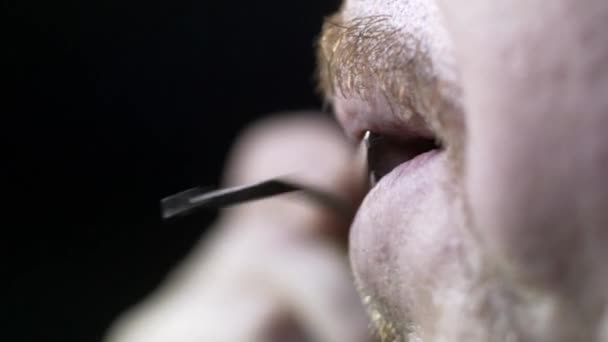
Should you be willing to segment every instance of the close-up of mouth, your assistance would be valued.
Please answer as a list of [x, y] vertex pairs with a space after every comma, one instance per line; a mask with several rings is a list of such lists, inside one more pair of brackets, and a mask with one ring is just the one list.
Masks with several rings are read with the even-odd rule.
[[[442, 181], [450, 170], [445, 157], [448, 145], [428, 122], [432, 120], [420, 114], [400, 115], [395, 112], [383, 110], [369, 102], [341, 98], [336, 101], [336, 116], [349, 137], [360, 140], [360, 144], [365, 151], [369, 181], [368, 191], [353, 221], [350, 232], [350, 256], [354, 274], [362, 296], [369, 299], [368, 310], [381, 319], [377, 324], [383, 325], [382, 320], [391, 322], [410, 315], [410, 310], [417, 310], [408, 306], [398, 306], [396, 313], [387, 312], [384, 308], [385, 299], [397, 296], [408, 302], [423, 293], [402, 292], [404, 288], [427, 276], [427, 270], [444, 266], [445, 262], [437, 262], [442, 248], [452, 235], [444, 221], [447, 211], [437, 212], [434, 206], [442, 201]], [[401, 243], [409, 245], [407, 249], [402, 248]], [[397, 276], [403, 271], [407, 277]]]
[[384, 98], [381, 94], [369, 97], [363, 97], [356, 94], [342, 94], [333, 98], [334, 109], [337, 119], [348, 137], [361, 145], [365, 152], [370, 189], [395, 169], [406, 169], [423, 167], [432, 156], [441, 155], [446, 148], [446, 141], [431, 123], [436, 121], [421, 108], [400, 105], [399, 99]]
[[501, 1], [397, 0], [215, 1], [33, 0], [12, 2], [7, 8], [4, 73], [9, 91], [2, 102], [5, 183], [2, 188], [9, 205], [4, 208], [5, 311], [10, 322], [2, 334], [16, 341], [107, 342], [608, 342], [608, 57], [608, 0]]
[[385, 176], [398, 167], [422, 167], [425, 160], [428, 160], [430, 156], [435, 155], [442, 150], [442, 147], [435, 138], [423, 137], [412, 137], [405, 139], [398, 139], [388, 136], [384, 136], [374, 132], [367, 131], [364, 136], [363, 143], [366, 153], [366, 158], [369, 177], [370, 188], [372, 188]]

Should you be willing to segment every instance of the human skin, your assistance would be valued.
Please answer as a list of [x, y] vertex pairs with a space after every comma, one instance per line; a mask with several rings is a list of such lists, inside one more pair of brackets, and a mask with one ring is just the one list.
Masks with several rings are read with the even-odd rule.
[[[608, 256], [608, 188], [602, 180], [608, 166], [608, 61], [608, 3], [601, 0], [506, 1], [347, 0], [338, 15], [329, 19], [320, 42], [320, 66], [322, 86], [348, 136], [357, 144], [366, 130], [403, 142], [402, 161], [365, 196], [351, 228], [350, 258], [359, 291], [380, 338], [385, 341], [608, 341], [608, 269], [604, 263]], [[316, 341], [341, 341], [367, 340], [366, 327], [354, 303], [345, 266], [327, 240], [333, 220], [316, 208], [278, 199], [232, 210], [216, 226], [217, 235], [199, 247], [161, 290], [115, 326], [108, 341], [254, 341], [287, 340], [301, 329], [286, 329], [280, 323], [285, 313], [295, 315]], [[322, 124], [297, 120], [254, 129], [237, 149], [228, 182], [246, 183], [303, 169], [310, 181], [344, 196], [354, 195], [336, 181], [360, 177], [342, 169], [350, 167], [344, 148], [332, 138], [339, 135]], [[422, 137], [439, 139], [442, 148], [411, 158], [409, 139]], [[268, 272], [252, 280], [251, 269]], [[306, 157], [291, 159], [302, 147]], [[337, 293], [346, 294], [346, 299], [336, 303]], [[267, 154], [252, 153], [247, 145]], [[276, 279], [290, 279], [277, 285]]]
[[[107, 333], [106, 342], [292, 342], [370, 342], [374, 339], [369, 329], [369, 323], [354, 287], [344, 246], [351, 217], [345, 217], [303, 198], [296, 193], [244, 204], [221, 211], [219, 219], [209, 229], [211, 233], [197, 245], [156, 290], [143, 301], [120, 316]], [[357, 202], [363, 192], [362, 165], [333, 120], [319, 113], [305, 112], [290, 112], [271, 116], [247, 128], [236, 141], [225, 169], [223, 186], [244, 185], [287, 175], [303, 184], [314, 185], [348, 202]]]
[[396, 139], [430, 135], [441, 141], [442, 148], [403, 162], [381, 180], [364, 199], [351, 229], [351, 259], [359, 290], [382, 339], [391, 341], [608, 341], [608, 267], [608, 187], [603, 179], [608, 169], [608, 37], [608, 3], [601, 0], [512, 1], [384, 0], [346, 0], [339, 14], [329, 19], [320, 43], [321, 81], [328, 98], [333, 102], [339, 121], [355, 142], [367, 130]]

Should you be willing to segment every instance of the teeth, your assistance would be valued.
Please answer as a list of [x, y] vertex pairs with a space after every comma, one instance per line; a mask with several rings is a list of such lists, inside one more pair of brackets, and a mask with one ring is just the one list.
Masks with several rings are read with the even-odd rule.
[[375, 172], [371, 171], [370, 173], [369, 171], [369, 179], [370, 189], [376, 186], [377, 182], [378, 182], [377, 177]]
[[364, 135], [363, 140], [362, 142], [365, 148], [366, 156], [366, 164], [367, 172], [369, 176], [369, 189], [373, 188], [377, 184], [378, 180], [376, 173], [370, 168], [371, 164], [371, 159], [370, 161], [371, 156], [370, 152], [371, 146], [372, 131], [366, 131]]
[[368, 148], [368, 151], [370, 147], [370, 143], [371, 135], [372, 135], [371, 131], [366, 131], [364, 136], [363, 138], [363, 142], [367, 150]]

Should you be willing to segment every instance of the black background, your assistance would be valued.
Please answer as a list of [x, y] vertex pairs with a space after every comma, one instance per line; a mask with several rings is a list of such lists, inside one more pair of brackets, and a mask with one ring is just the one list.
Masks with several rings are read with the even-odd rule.
[[2, 72], [3, 83], [1, 117], [3, 198], [1, 247], [3, 264], [1, 302], [2, 341], [98, 341], [113, 318], [151, 291], [199, 238], [214, 216], [198, 216], [169, 225], [160, 222], [158, 199], [197, 184], [214, 185], [219, 181], [223, 162], [234, 138], [244, 126], [260, 116], [279, 110], [318, 108], [321, 104], [314, 90], [314, 41], [319, 32], [322, 18], [338, 8], [338, 0], [272, 1], [237, 0], [216, 2], [202, 0], [144, 1], [107, 0], [81, 1], [20, 1], [3, 4]]

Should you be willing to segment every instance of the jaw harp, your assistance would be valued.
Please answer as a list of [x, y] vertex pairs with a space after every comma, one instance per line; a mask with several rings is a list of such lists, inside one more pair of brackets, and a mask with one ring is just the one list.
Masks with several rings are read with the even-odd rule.
[[348, 217], [352, 214], [353, 210], [347, 202], [330, 193], [305, 185], [282, 178], [277, 178], [246, 186], [241, 186], [207, 192], [199, 187], [184, 191], [161, 200], [162, 217], [166, 220], [176, 217], [190, 215], [197, 211], [204, 209], [216, 209], [264, 199], [287, 193], [300, 192], [307, 198], [317, 204], [330, 209], [338, 213], [339, 215]]

